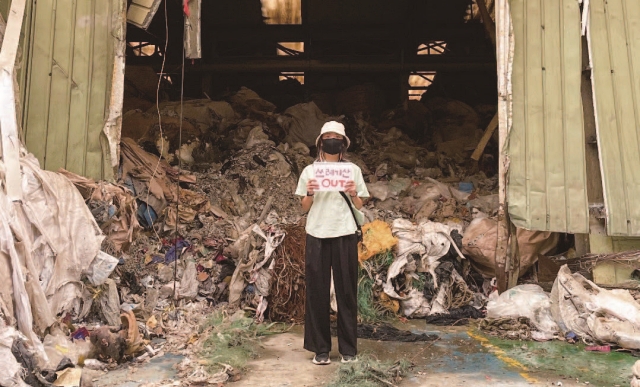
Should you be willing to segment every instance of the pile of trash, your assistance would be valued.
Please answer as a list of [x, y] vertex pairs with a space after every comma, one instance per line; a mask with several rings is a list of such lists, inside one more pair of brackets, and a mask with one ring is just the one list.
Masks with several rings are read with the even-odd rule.
[[[362, 168], [372, 198], [364, 209], [368, 221], [392, 224], [399, 219], [416, 222], [418, 228], [428, 221], [449, 237], [452, 230], [457, 230], [457, 260], [458, 270], [446, 270], [436, 279], [437, 259], [447, 254], [448, 247], [425, 257], [416, 265], [410, 252], [402, 252], [393, 267], [381, 267], [388, 279], [370, 270], [369, 281], [379, 283], [373, 292], [397, 314], [401, 308], [405, 316], [420, 317], [429, 314], [433, 300], [440, 300], [433, 313], [444, 313], [453, 306], [466, 306], [473, 291], [462, 285], [470, 269], [468, 262], [462, 259], [462, 231], [476, 218], [494, 216], [497, 210], [497, 177], [491, 168], [484, 166], [484, 172], [468, 159], [468, 141], [450, 138], [449, 131], [481, 133], [486, 117], [463, 103], [439, 99], [422, 103], [413, 100], [407, 107], [386, 112], [376, 119], [355, 112], [337, 118], [324, 114], [314, 102], [298, 104], [281, 111], [249, 89], [243, 88], [223, 101], [199, 100], [161, 103], [159, 110], [130, 110], [123, 119], [123, 158], [118, 182], [134, 194], [141, 233], [122, 254], [125, 261], [123, 273], [134, 273], [147, 289], [159, 288], [160, 298], [169, 296], [181, 299], [205, 298], [214, 304], [226, 302], [253, 311], [260, 321], [266, 315], [280, 321], [302, 322], [303, 310], [300, 295], [304, 295], [304, 248], [300, 241], [304, 223], [298, 200], [293, 194], [300, 173], [305, 166], [313, 162], [315, 139], [323, 123], [330, 119], [343, 120], [354, 144], [349, 159]], [[271, 272], [275, 266], [284, 267], [285, 259], [299, 268], [274, 277]], [[402, 276], [427, 283], [427, 274], [431, 275], [430, 290], [425, 293], [423, 285], [413, 288]], [[451, 301], [443, 300], [447, 293], [463, 288], [464, 297]], [[368, 256], [390, 251], [395, 260], [394, 243]], [[405, 223], [399, 233], [421, 233]], [[190, 289], [183, 289], [173, 283], [198, 284]], [[394, 290], [392, 284], [408, 283], [406, 288]], [[427, 128], [433, 129], [434, 136], [422, 136]], [[136, 295], [144, 297], [144, 289], [137, 289]], [[178, 164], [191, 172], [177, 170]], [[449, 143], [444, 148], [437, 146], [442, 142]]]
[[556, 339], [571, 341], [581, 340], [589, 346], [596, 346], [601, 349], [613, 346], [630, 350], [640, 350], [640, 305], [627, 289], [603, 289], [577, 272], [573, 273], [565, 264], [561, 267], [550, 294], [546, 293], [540, 286], [531, 284], [517, 286], [499, 295], [492, 295], [487, 305], [487, 319], [481, 322], [480, 327], [491, 334], [508, 338], [523, 339], [532, 339], [541, 341]]
[[[408, 105], [376, 116], [354, 112], [335, 118], [323, 113], [313, 101], [281, 110], [245, 87], [223, 101], [199, 100], [161, 103], [159, 110], [130, 110], [124, 115], [120, 162], [115, 182], [99, 182], [66, 172], [42, 172], [31, 155], [22, 156], [24, 186], [29, 189], [22, 204], [10, 203], [4, 195], [0, 198], [12, 211], [2, 213], [3, 241], [21, 241], [2, 245], [0, 253], [9, 262], [2, 273], [0, 307], [5, 326], [0, 327], [0, 357], [10, 356], [5, 349], [22, 342], [32, 356], [12, 356], [36, 378], [83, 366], [107, 370], [127, 361], [144, 361], [165, 351], [185, 351], [185, 342], [199, 341], [186, 331], [203, 323], [204, 316], [216, 308], [251, 315], [257, 323], [265, 320], [300, 323], [304, 321], [304, 216], [294, 192], [300, 172], [315, 159], [314, 140], [326, 119], [342, 119], [354, 146], [347, 157], [362, 169], [371, 197], [363, 209], [367, 220], [360, 250], [359, 310], [361, 322], [374, 322], [384, 315], [424, 318], [431, 323], [454, 325], [484, 316], [484, 307], [491, 292], [497, 231], [497, 175], [489, 153], [478, 164], [468, 158], [491, 115], [454, 100], [411, 101]], [[518, 231], [520, 250], [529, 256], [522, 259], [522, 273], [540, 257], [552, 251], [558, 239], [554, 234]], [[232, 367], [212, 376], [194, 361], [181, 367], [184, 372], [195, 372], [204, 380], [228, 380]], [[12, 370], [21, 368], [8, 360]], [[1, 374], [15, 379], [17, 373]]]
[[[0, 385], [48, 386], [55, 381], [60, 385], [79, 385], [83, 374], [82, 367], [102, 367], [102, 361], [120, 362], [124, 357], [132, 358], [151, 349], [140, 335], [136, 319], [132, 312], [122, 312], [115, 281], [109, 277], [120, 261], [100, 250], [104, 237], [102, 231], [80, 193], [64, 173], [43, 171], [33, 155], [22, 148], [18, 160], [2, 160], [0, 170], [12, 162], [19, 163], [22, 173], [20, 200], [10, 199], [6, 192], [11, 191], [3, 173], [0, 192], [1, 209], [0, 216], [0, 258], [4, 260], [0, 270], [0, 359], [5, 366], [0, 373]], [[92, 200], [116, 203], [127, 211], [115, 213], [112, 231], [118, 241], [127, 239], [125, 230], [118, 229], [120, 221], [131, 216], [131, 203], [121, 191], [104, 186], [102, 192], [91, 192]], [[99, 306], [105, 318], [97, 325], [79, 324], [94, 306]]]

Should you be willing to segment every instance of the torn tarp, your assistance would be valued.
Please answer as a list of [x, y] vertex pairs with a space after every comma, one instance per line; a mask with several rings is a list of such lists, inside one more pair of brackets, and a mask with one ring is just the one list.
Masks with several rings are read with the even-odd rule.
[[0, 386], [15, 387], [27, 387], [27, 386], [22, 379], [23, 370], [20, 364], [16, 360], [12, 352], [13, 343], [22, 335], [12, 327], [0, 326], [0, 364], [3, 364], [0, 368]]
[[[417, 264], [417, 271], [430, 273], [434, 279], [436, 289], [437, 287], [437, 282], [435, 270], [439, 264], [438, 260], [448, 253], [449, 250], [452, 246], [458, 254], [460, 258], [464, 259], [464, 257], [458, 248], [455, 242], [450, 235], [454, 228], [443, 224], [428, 221], [424, 221], [416, 225], [409, 221], [404, 219], [396, 219], [393, 223], [393, 233], [398, 239], [398, 259], [414, 255], [419, 257]], [[461, 233], [461, 228], [457, 230]]]
[[568, 266], [564, 265], [559, 272], [551, 293], [551, 313], [564, 333], [573, 332], [586, 341], [601, 344], [612, 344], [629, 349], [640, 349], [640, 306], [631, 295], [628, 290], [619, 289], [609, 290], [601, 288], [578, 273], [572, 274]]
[[[20, 330], [29, 340], [42, 360], [47, 360], [43, 348], [34, 331], [42, 333], [55, 322], [54, 316], [66, 312], [79, 313], [82, 296], [81, 278], [88, 270], [100, 250], [103, 235], [82, 197], [73, 184], [64, 175], [41, 170], [34, 156], [23, 151], [20, 158], [24, 196], [22, 202], [10, 202], [4, 191], [0, 189], [0, 259], [4, 261], [0, 275], [1, 297], [10, 321], [16, 321]], [[5, 167], [0, 162], [0, 171]]]

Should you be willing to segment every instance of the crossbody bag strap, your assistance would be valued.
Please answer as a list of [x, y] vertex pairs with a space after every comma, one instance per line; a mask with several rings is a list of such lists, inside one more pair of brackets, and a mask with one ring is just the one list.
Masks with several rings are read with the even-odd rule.
[[352, 214], [353, 218], [359, 232], [360, 231], [361, 233], [361, 227], [358, 222], [354, 211], [352, 205], [351, 201], [350, 201], [344, 191], [339, 191], [340, 194], [344, 199], [346, 201], [349, 208]]

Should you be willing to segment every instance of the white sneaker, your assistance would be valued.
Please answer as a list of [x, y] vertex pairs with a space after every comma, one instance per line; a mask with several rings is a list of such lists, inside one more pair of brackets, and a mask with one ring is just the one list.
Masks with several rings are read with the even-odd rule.
[[319, 353], [321, 354], [316, 354], [312, 360], [313, 364], [320, 365], [326, 365], [331, 363], [331, 361], [328, 353]]
[[357, 356], [355, 356], [343, 355], [341, 361], [343, 363], [353, 363], [358, 361]]

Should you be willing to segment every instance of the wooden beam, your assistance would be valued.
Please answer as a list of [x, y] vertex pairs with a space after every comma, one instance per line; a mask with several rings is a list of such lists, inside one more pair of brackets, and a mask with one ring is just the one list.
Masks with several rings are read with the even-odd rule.
[[103, 128], [103, 132], [105, 136], [101, 138], [103, 153], [103, 160], [108, 160], [111, 164], [103, 163], [103, 176], [109, 180], [113, 178], [115, 168], [119, 165], [119, 156], [121, 135], [123, 102], [124, 98], [126, 37], [126, 1], [118, 1], [118, 7], [113, 10], [112, 20], [116, 21], [110, 37], [115, 40], [113, 53], [114, 61], [112, 71], [108, 113]]
[[421, 56], [405, 62], [389, 62], [389, 58], [381, 57], [356, 57], [348, 58], [336, 56], [332, 57], [325, 57], [321, 60], [301, 58], [300, 56], [282, 56], [267, 58], [258, 58], [254, 57], [230, 59], [219, 59], [214, 63], [186, 66], [185, 71], [190, 72], [240, 73], [245, 72], [261, 73], [278, 72], [306, 72], [345, 73], [353, 72], [366, 73], [394, 72], [429, 71], [495, 71], [495, 63], [492, 58], [475, 58], [455, 57], [444, 55], [435, 55], [433, 56]]
[[[427, 25], [413, 26], [407, 33], [405, 24], [370, 24], [358, 26], [323, 24], [306, 24], [302, 25], [270, 25], [248, 26], [211, 26], [202, 40], [206, 42], [221, 41], [249, 41], [264, 40], [282, 42], [303, 42], [309, 39], [313, 41], [343, 41], [347, 40], [362, 41], [368, 40], [394, 42], [407, 36], [413, 41], [424, 43], [435, 41], [445, 41], [464, 38], [473, 38], [481, 34], [484, 27], [478, 24], [470, 23], [459, 28], [444, 28]], [[131, 38], [135, 41], [149, 41], [149, 35], [143, 30], [132, 29]]]
[[[582, 244], [577, 242], [583, 252], [612, 252], [613, 246], [612, 239], [606, 235], [604, 218], [605, 214], [604, 203], [604, 195], [597, 139], [595, 112], [592, 84], [592, 71], [589, 56], [589, 48], [586, 37], [582, 36], [582, 63], [581, 94], [583, 107], [585, 138], [585, 153], [587, 184], [587, 196], [589, 204], [589, 215], [590, 233], [575, 237], [583, 239]], [[585, 9], [588, 14], [588, 5], [585, 3]]]
[[472, 160], [478, 161], [482, 155], [486, 146], [497, 128], [498, 127], [499, 119], [498, 113], [496, 113], [487, 127], [483, 135], [471, 157]]
[[185, 57], [189, 59], [199, 59], [202, 57], [201, 42], [201, 0], [190, 0], [188, 4], [190, 12], [190, 16], [184, 16], [184, 41]]
[[475, 0], [477, 5], [485, 28], [493, 44], [494, 48], [496, 47], [496, 26], [489, 13], [486, 6], [485, 0]]
[[508, 215], [507, 192], [509, 161], [505, 147], [512, 121], [512, 87], [511, 82], [514, 45], [513, 33], [510, 13], [509, 0], [496, 0], [496, 26], [497, 30], [496, 37], [496, 51], [498, 78], [498, 97], [499, 137], [499, 189], [498, 228], [496, 251], [496, 269], [497, 285], [500, 292], [504, 291], [510, 286], [514, 286], [513, 279], [509, 280], [506, 270], [510, 268], [513, 272], [513, 257], [508, 255], [510, 230], [510, 223]]

